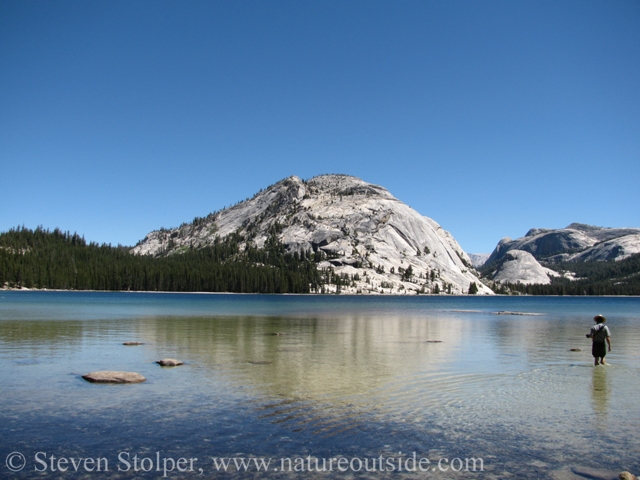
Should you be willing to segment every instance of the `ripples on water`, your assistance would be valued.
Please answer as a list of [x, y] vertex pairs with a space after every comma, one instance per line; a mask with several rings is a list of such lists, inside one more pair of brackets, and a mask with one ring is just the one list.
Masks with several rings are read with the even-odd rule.
[[[571, 467], [639, 471], [640, 411], [637, 400], [639, 380], [639, 299], [517, 298], [431, 298], [403, 299], [369, 298], [36, 293], [6, 292], [0, 300], [0, 367], [3, 374], [0, 453], [48, 451], [59, 456], [110, 456], [115, 464], [120, 451], [143, 454], [160, 450], [168, 457], [263, 456], [371, 457], [406, 455], [485, 458], [485, 478], [572, 478]], [[608, 358], [612, 366], [592, 368], [587, 333], [595, 312], [609, 316], [614, 349]], [[102, 369], [137, 371], [148, 378], [144, 384], [112, 386], [86, 384], [79, 375]], [[182, 358], [187, 365], [162, 369], [153, 362], [164, 357]], [[538, 313], [531, 316], [494, 315], [503, 310]], [[139, 340], [145, 345], [127, 348], [122, 341]], [[463, 476], [449, 472], [444, 478]]]

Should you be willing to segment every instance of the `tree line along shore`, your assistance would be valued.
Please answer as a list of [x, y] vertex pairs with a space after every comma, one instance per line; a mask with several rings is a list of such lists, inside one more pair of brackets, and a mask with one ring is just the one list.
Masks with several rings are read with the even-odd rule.
[[[63, 232], [58, 229], [51, 231], [40, 227], [34, 230], [19, 227], [0, 234], [0, 286], [15, 288], [66, 290], [270, 293], [324, 293], [328, 291], [340, 291], [340, 286], [353, 281], [348, 276], [335, 274], [331, 269], [317, 269], [318, 263], [324, 259], [322, 253], [288, 253], [274, 231], [262, 249], [251, 247], [240, 250], [241, 237], [235, 233], [204, 248], [187, 250], [179, 254], [156, 257], [132, 254], [129, 247], [89, 242], [76, 233]], [[573, 271], [577, 280], [563, 279], [554, 280], [551, 285], [490, 284], [496, 293], [540, 295], [640, 295], [640, 254], [617, 262], [596, 262], [561, 265], [563, 269]]]

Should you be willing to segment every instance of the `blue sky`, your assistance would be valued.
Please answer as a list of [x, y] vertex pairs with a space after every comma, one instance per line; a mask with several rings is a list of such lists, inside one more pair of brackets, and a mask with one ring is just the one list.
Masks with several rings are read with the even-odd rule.
[[294, 174], [306, 179], [322, 173], [346, 173], [386, 187], [395, 196], [448, 229], [468, 253], [489, 252], [503, 236], [520, 237], [531, 227], [558, 228], [576, 222], [613, 227], [640, 226], [640, 1], [292, 1], [115, 1], [111, 2], [0, 0], [0, 190], [3, 195], [0, 232], [21, 224], [76, 231], [92, 241], [132, 245], [156, 228], [176, 226], [234, 203], [283, 178]]

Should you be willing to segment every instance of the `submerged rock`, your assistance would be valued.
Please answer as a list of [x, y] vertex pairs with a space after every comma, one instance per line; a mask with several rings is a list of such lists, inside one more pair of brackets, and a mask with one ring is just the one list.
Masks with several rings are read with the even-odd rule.
[[161, 360], [156, 362], [158, 364], [164, 367], [175, 366], [183, 365], [184, 363], [185, 362], [175, 359], [169, 358], [165, 358]]
[[135, 346], [144, 345], [144, 343], [143, 342], [131, 341], [126, 341], [128, 342], [123, 342], [123, 345], [126, 346]]
[[495, 311], [497, 312], [492, 312], [492, 314], [497, 315], [508, 315], [533, 316], [538, 316], [545, 315], [541, 313], [529, 312], [505, 311]]
[[138, 373], [134, 372], [112, 371], [97, 371], [82, 376], [84, 380], [94, 383], [113, 383], [117, 384], [128, 383], [138, 383], [146, 381], [146, 378]]

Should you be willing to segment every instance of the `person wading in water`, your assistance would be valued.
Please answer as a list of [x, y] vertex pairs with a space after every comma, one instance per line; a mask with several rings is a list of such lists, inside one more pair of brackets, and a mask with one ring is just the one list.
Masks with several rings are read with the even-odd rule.
[[591, 327], [590, 333], [585, 336], [592, 339], [592, 355], [594, 358], [594, 366], [606, 364], [605, 358], [607, 351], [605, 344], [605, 340], [608, 347], [609, 353], [611, 350], [610, 332], [607, 326], [604, 325], [606, 318], [600, 314], [594, 317], [596, 324]]

